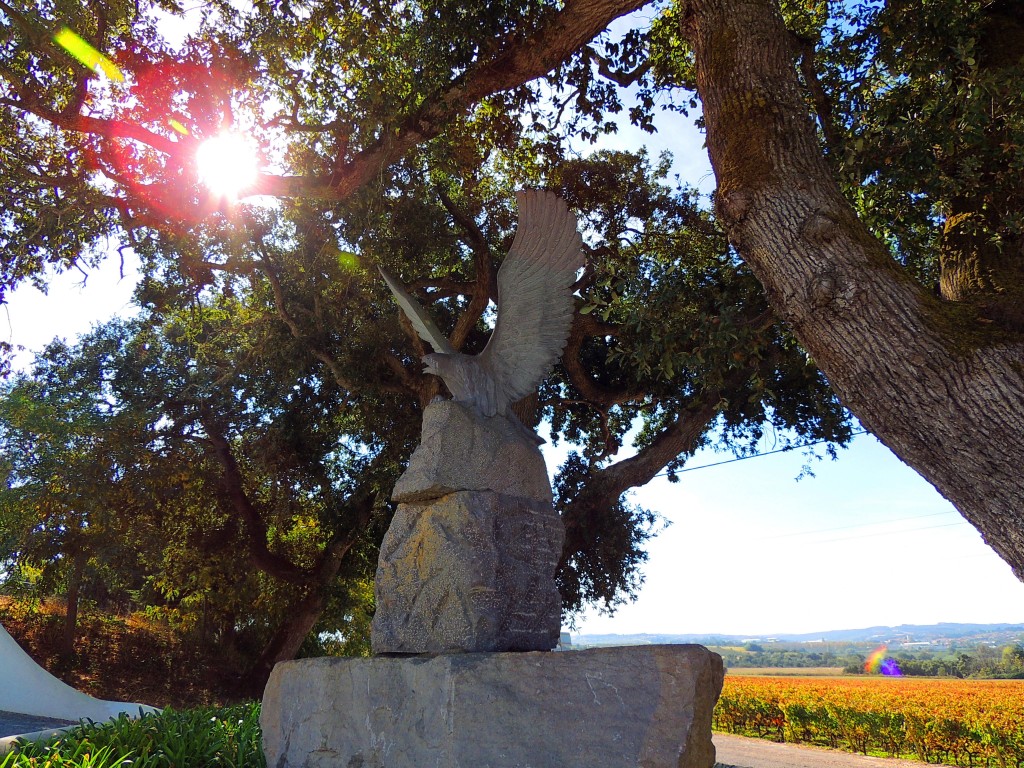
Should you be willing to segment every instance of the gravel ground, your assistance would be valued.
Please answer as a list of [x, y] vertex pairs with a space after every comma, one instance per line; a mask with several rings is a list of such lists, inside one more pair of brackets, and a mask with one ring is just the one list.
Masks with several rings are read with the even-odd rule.
[[813, 746], [777, 743], [765, 740], [749, 738], [715, 732], [712, 739], [716, 747], [717, 768], [925, 768], [926, 764], [908, 760], [873, 757], [847, 753]]
[[0, 711], [0, 738], [15, 735], [30, 733], [77, 724], [69, 721]]

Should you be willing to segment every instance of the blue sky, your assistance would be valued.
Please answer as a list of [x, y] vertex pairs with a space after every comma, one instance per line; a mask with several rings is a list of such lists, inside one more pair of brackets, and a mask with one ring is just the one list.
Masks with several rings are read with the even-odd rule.
[[[585, 633], [727, 633], [760, 635], [907, 623], [968, 622], [1024, 622], [1024, 586], [967, 522], [931, 486], [870, 435], [860, 435], [833, 461], [825, 459], [812, 465], [815, 476], [798, 480], [804, 460], [798, 450], [684, 472], [676, 485], [661, 477], [634, 493], [634, 501], [662, 513], [672, 524], [650, 543], [645, 584], [638, 599], [609, 618], [592, 613], [584, 617], [578, 631]], [[705, 450], [689, 462], [690, 467], [721, 461], [729, 456]]]

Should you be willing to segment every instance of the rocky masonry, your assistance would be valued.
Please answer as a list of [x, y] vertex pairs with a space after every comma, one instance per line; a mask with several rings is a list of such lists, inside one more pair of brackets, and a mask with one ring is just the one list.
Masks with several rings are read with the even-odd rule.
[[551, 503], [551, 491], [543, 459], [535, 442], [520, 425], [503, 417], [485, 417], [454, 401], [438, 401], [426, 407], [422, 440], [395, 489], [394, 500], [402, 502], [382, 544], [375, 583], [377, 608], [372, 625], [372, 647], [375, 654], [551, 650], [558, 641], [562, 602], [553, 579], [564, 537], [563, 526]]
[[678, 645], [599, 649], [561, 653], [455, 654], [417, 658], [313, 659], [278, 664], [268, 684], [261, 717], [268, 768], [424, 768], [712, 768], [716, 759], [711, 737], [711, 718], [724, 676], [721, 658], [702, 647]]

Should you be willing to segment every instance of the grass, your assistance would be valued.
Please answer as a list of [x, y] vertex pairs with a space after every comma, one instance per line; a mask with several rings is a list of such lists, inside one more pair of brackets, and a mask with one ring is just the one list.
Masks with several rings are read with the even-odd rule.
[[202, 708], [180, 711], [168, 709], [159, 714], [133, 719], [124, 716], [105, 724], [86, 723], [52, 740], [22, 743], [0, 760], [0, 768], [267, 768], [262, 750], [258, 703], [223, 708]]

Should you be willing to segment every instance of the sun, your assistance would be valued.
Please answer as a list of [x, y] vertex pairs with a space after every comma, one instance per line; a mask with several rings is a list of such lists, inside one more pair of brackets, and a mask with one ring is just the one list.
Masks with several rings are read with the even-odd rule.
[[246, 136], [236, 133], [222, 133], [201, 143], [196, 152], [196, 163], [200, 180], [215, 196], [237, 201], [241, 194], [253, 187], [258, 177], [258, 161], [255, 143]]

